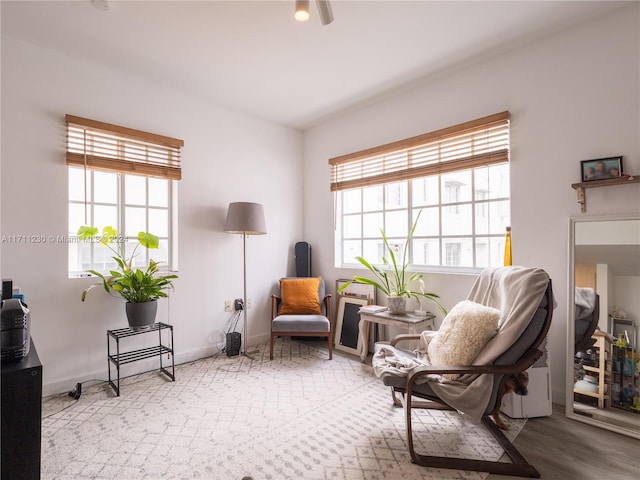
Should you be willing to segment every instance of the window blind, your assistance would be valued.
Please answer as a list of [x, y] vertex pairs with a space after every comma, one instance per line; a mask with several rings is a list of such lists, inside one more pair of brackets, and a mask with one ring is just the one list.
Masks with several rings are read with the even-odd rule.
[[125, 173], [157, 177], [174, 180], [181, 180], [180, 149], [185, 144], [182, 140], [91, 120], [66, 114], [67, 140], [66, 165], [71, 165]]
[[509, 112], [506, 111], [451, 127], [330, 159], [331, 173], [331, 192], [445, 173], [501, 163], [509, 162]]

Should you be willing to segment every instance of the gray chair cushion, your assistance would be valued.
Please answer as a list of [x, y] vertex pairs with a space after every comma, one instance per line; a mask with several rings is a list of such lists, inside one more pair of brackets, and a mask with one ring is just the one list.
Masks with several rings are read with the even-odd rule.
[[272, 332], [329, 332], [330, 326], [328, 319], [326, 317], [319, 315], [281, 315], [272, 320]]

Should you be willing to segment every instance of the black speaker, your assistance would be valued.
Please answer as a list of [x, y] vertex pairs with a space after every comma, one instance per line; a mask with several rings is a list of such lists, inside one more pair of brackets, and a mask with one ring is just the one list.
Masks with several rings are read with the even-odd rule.
[[3, 300], [7, 299], [11, 299], [13, 296], [13, 283], [11, 279], [2, 279], [2, 298]]
[[30, 312], [22, 302], [18, 299], [5, 299], [0, 302], [0, 358], [2, 362], [19, 360], [26, 356], [29, 352], [30, 344]]
[[241, 334], [237, 332], [231, 332], [226, 334], [226, 355], [229, 357], [236, 356], [240, 354], [241, 344]]
[[309, 243], [303, 241], [295, 244], [295, 257], [296, 273], [296, 277], [311, 277], [311, 247]]

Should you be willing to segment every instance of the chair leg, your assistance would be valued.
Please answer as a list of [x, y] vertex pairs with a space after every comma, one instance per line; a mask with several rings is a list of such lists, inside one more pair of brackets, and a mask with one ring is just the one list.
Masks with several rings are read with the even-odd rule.
[[407, 439], [412, 462], [424, 467], [440, 468], [486, 472], [495, 474], [535, 478], [540, 478], [539, 472], [530, 464], [526, 460], [487, 415], [482, 416], [482, 422], [498, 442], [513, 463], [508, 463], [497, 461], [488, 461], [460, 458], [423, 455], [417, 453], [414, 447], [411, 418], [412, 400], [409, 396], [403, 395], [402, 401], [406, 414]]
[[391, 392], [393, 403], [394, 406], [401, 407], [403, 406], [403, 402], [402, 399], [397, 396], [397, 393], [393, 386], [389, 388], [391, 388]]
[[329, 360], [332, 360], [332, 340], [330, 334], [327, 338], [328, 342], [328, 346]]

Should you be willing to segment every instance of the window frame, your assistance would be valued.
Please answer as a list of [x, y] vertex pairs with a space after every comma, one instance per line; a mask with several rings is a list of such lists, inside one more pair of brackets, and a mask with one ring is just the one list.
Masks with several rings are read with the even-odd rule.
[[[98, 171], [116, 174], [115, 203], [107, 202], [116, 212], [116, 221], [111, 226], [117, 229], [120, 235], [126, 233], [127, 208], [143, 208], [145, 229], [149, 231], [150, 212], [157, 210], [166, 211], [167, 218], [166, 235], [159, 236], [161, 242], [167, 242], [167, 261], [160, 266], [164, 270], [178, 271], [177, 247], [178, 235], [177, 220], [177, 180], [181, 179], [180, 151], [184, 144], [183, 140], [66, 114], [65, 118], [67, 129], [67, 140], [66, 163], [68, 167], [67, 177], [70, 182], [72, 168], [82, 169], [83, 178], [84, 199], [72, 198], [72, 187], [68, 184], [68, 225], [71, 230], [71, 206], [81, 204], [84, 208], [85, 226], [95, 223], [95, 208], [102, 203], [95, 200], [95, 175]], [[126, 180], [134, 176], [145, 178], [145, 196], [143, 204], [126, 203]], [[166, 206], [150, 205], [150, 178], [166, 181]], [[75, 231], [69, 233], [69, 241], [67, 269], [70, 278], [87, 276], [86, 269], [79, 271], [71, 268], [72, 243], [78, 244], [78, 266], [82, 265], [81, 247]], [[124, 254], [129, 242], [137, 244], [137, 237], [130, 235], [111, 245]], [[95, 244], [91, 244], [90, 268], [108, 274], [108, 268], [97, 268]], [[153, 253], [145, 249], [136, 251], [136, 257], [143, 253], [145, 266]], [[92, 225], [101, 229], [108, 225]]]
[[[510, 130], [510, 116], [508, 111], [493, 115], [437, 131], [338, 157], [329, 160], [332, 169], [331, 186], [335, 201], [335, 248], [334, 261], [337, 268], [360, 268], [354, 257], [353, 264], [347, 260], [348, 242], [354, 242], [354, 256], [360, 256], [377, 265], [382, 265], [380, 255], [376, 262], [365, 246], [365, 242], [373, 240], [383, 243], [381, 235], [373, 237], [366, 235], [365, 214], [382, 216], [381, 227], [390, 239], [390, 243], [404, 243], [407, 236], [390, 235], [387, 229], [388, 185], [401, 184], [406, 192], [405, 206], [398, 209], [406, 211], [406, 233], [411, 227], [420, 208], [436, 208], [438, 219], [437, 235], [421, 235], [418, 228], [409, 249], [410, 269], [449, 272], [477, 272], [484, 267], [483, 257], [487, 259], [486, 264], [496, 265], [505, 235], [490, 224], [493, 218], [509, 226], [511, 205], [509, 152]], [[476, 191], [476, 178], [480, 168], [505, 165], [507, 178], [496, 196]], [[447, 181], [443, 178], [450, 173], [470, 171], [469, 198], [462, 199], [458, 190], [457, 202], [445, 200]], [[446, 254], [452, 251], [446, 239], [467, 238], [470, 242], [471, 262], [464, 266], [447, 265]], [[470, 209], [470, 230], [461, 235], [442, 232], [447, 213], [458, 212], [466, 208]], [[438, 242], [438, 264], [415, 264], [416, 242], [425, 240]], [[429, 202], [427, 207], [414, 204], [413, 185], [415, 179], [425, 179], [424, 186], [425, 191], [437, 184], [437, 202]], [[365, 192], [368, 187], [381, 187], [383, 197], [378, 208], [368, 209]], [[413, 151], [434, 151], [434, 144], [439, 149], [448, 143], [453, 146], [441, 157], [437, 153], [436, 158], [424, 155], [416, 164], [411, 164]], [[482, 143], [479, 152], [465, 147], [464, 143], [483, 129], [486, 133], [486, 149]], [[360, 215], [359, 236], [345, 236], [345, 230], [358, 231], [355, 227], [346, 228], [345, 218]], [[486, 231], [479, 234], [477, 227], [479, 209], [488, 217]], [[345, 208], [345, 196], [351, 196], [359, 205], [358, 209]], [[427, 178], [435, 178], [436, 182], [429, 188]], [[424, 243], [424, 251], [428, 253], [428, 244]], [[506, 202], [507, 211], [500, 212]], [[488, 177], [486, 182], [491, 182], [493, 177]]]
[[[123, 255], [128, 242], [137, 242], [137, 237], [133, 235], [124, 236], [127, 215], [126, 211], [127, 207], [143, 208], [145, 212], [145, 224], [148, 228], [150, 210], [165, 210], [167, 217], [167, 236], [158, 236], [161, 242], [165, 241], [167, 246], [167, 260], [160, 265], [160, 271], [178, 271], [177, 241], [178, 243], [176, 215], [177, 209], [177, 180], [161, 179], [167, 182], [167, 207], [162, 207], [149, 204], [149, 177], [145, 176], [145, 204], [131, 204], [125, 202], [126, 181], [127, 175], [119, 172], [109, 172], [116, 175], [116, 203], [111, 203], [95, 201], [93, 192], [95, 183], [94, 174], [101, 170], [91, 169], [86, 169], [86, 179], [92, 184], [89, 188], [90, 193], [86, 201], [68, 198], [69, 216], [72, 205], [87, 207], [86, 220], [92, 220], [84, 223], [87, 224], [93, 223], [96, 206], [109, 206], [115, 208], [117, 219], [114, 225], [108, 225], [115, 228], [118, 232], [120, 239], [111, 245]], [[99, 268], [97, 263], [103, 264], [96, 257], [96, 248], [104, 248], [95, 243], [91, 243], [90, 268], [103, 273], [108, 273], [110, 268], [115, 267]], [[76, 245], [78, 249], [79, 260], [82, 260], [80, 251], [82, 243], [77, 236], [77, 228], [74, 232], [70, 225], [71, 219], [69, 218], [69, 225], [71, 229], [68, 233], [69, 243], [69, 249]], [[70, 258], [68, 262], [68, 278], [78, 278], [87, 276], [87, 269], [71, 269]], [[143, 259], [145, 266], [153, 256], [153, 252], [146, 249], [138, 249], [136, 255], [139, 260], [136, 265]], [[74, 168], [78, 170], [83, 170], [70, 164], [67, 169]], [[94, 225], [100, 229], [107, 225]], [[71, 255], [70, 249], [67, 254]]]

